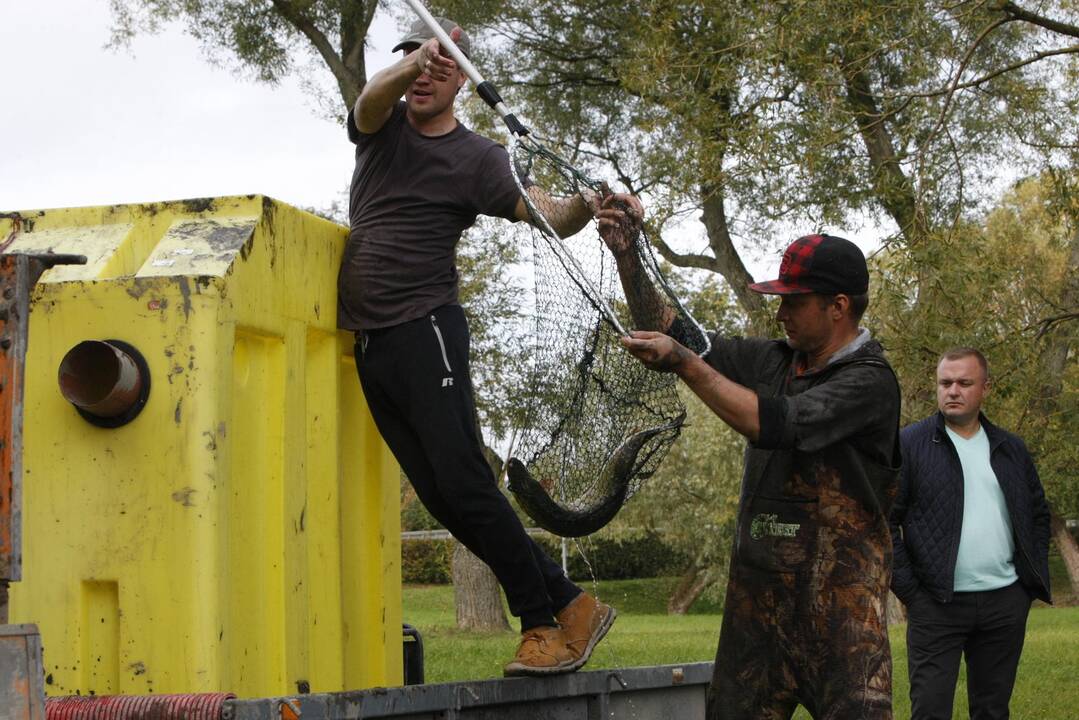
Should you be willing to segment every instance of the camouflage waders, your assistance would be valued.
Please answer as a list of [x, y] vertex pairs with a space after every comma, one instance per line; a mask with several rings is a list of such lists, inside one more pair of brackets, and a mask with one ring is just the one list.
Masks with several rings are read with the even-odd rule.
[[744, 498], [730, 574], [715, 672], [708, 699], [709, 720], [787, 720], [800, 703], [818, 720], [891, 720], [891, 663], [886, 621], [886, 601], [890, 577], [891, 545], [885, 518], [867, 509], [846, 490], [838, 473], [821, 462], [818, 453], [810, 467], [793, 472], [780, 500], [760, 495]]

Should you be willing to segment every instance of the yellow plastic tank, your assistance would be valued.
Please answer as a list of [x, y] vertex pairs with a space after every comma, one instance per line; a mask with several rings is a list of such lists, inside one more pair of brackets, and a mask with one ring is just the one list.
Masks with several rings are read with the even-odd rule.
[[[398, 469], [372, 422], [356, 377], [351, 334], [336, 331], [336, 274], [347, 231], [338, 225], [260, 195], [134, 205], [0, 213], [0, 240], [9, 252], [80, 253], [88, 264], [48, 270], [34, 290], [26, 364], [23, 520], [23, 581], [12, 586], [12, 622], [36, 622], [42, 631], [47, 694], [132, 694], [229, 691], [248, 697], [343, 690], [402, 683]], [[137, 417], [117, 428], [100, 427], [87, 421], [59, 391], [58, 368], [67, 352], [85, 340], [119, 340], [142, 354], [149, 372], [150, 393]]]

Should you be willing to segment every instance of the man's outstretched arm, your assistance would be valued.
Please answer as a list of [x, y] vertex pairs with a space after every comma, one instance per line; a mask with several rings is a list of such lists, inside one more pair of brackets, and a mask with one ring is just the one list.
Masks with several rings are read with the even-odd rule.
[[665, 333], [670, 331], [676, 319], [675, 311], [659, 293], [645, 271], [634, 246], [643, 220], [643, 206], [636, 197], [629, 195], [612, 195], [605, 198], [597, 215], [599, 231], [614, 256], [633, 319], [638, 325], [662, 331], [637, 331], [622, 339], [623, 346], [650, 369], [662, 372], [673, 372], [725, 422], [752, 442], [756, 442], [760, 435], [759, 403], [757, 394], [727, 377], [704, 361], [701, 357]]
[[631, 333], [631, 337], [621, 339], [623, 346], [650, 369], [662, 372], [673, 372], [722, 420], [753, 443], [758, 442], [760, 435], [760, 420], [758, 395], [753, 391], [733, 381], [711, 366], [695, 353], [668, 336], [657, 332], [639, 331]]
[[[394, 106], [410, 86], [422, 73], [427, 72], [434, 81], [445, 81], [457, 66], [451, 58], [442, 54], [437, 38], [432, 38], [392, 65], [378, 72], [368, 80], [356, 102], [354, 109], [354, 122], [359, 131], [366, 134], [377, 132], [390, 117]], [[452, 40], [457, 41], [461, 34], [460, 28], [454, 28], [450, 35]]]
[[673, 309], [657, 290], [642, 265], [635, 246], [639, 236], [644, 214], [643, 206], [637, 197], [626, 194], [613, 194], [605, 197], [596, 216], [600, 233], [615, 259], [620, 278], [634, 324], [637, 328], [669, 333], [676, 316]]
[[[598, 198], [591, 203], [581, 193], [563, 197], [553, 197], [538, 186], [531, 186], [526, 191], [533, 206], [540, 210], [557, 235], [562, 238], [570, 237], [580, 231], [595, 215], [598, 208], [594, 203], [598, 202]], [[515, 211], [515, 218], [536, 225], [535, 220], [525, 201], [522, 197], [518, 201]]]

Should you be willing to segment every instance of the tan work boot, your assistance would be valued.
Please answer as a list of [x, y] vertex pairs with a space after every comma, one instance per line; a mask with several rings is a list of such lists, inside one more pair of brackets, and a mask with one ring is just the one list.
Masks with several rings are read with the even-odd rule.
[[565, 637], [565, 644], [575, 658], [574, 670], [584, 665], [590, 657], [595, 646], [605, 635], [615, 620], [617, 613], [612, 607], [601, 602], [586, 592], [582, 592], [555, 616], [561, 626]]
[[565, 639], [561, 628], [541, 626], [523, 632], [518, 650], [513, 660], [503, 668], [506, 677], [526, 675], [550, 675], [569, 672], [580, 666], [574, 664], [578, 657], [566, 647]]

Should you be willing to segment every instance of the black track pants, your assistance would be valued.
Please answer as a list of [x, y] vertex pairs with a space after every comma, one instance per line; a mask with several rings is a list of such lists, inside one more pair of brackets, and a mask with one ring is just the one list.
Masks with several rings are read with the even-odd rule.
[[522, 629], [554, 624], [554, 614], [580, 593], [580, 589], [568, 580], [560, 567], [528, 536], [505, 496], [499, 491], [495, 477], [485, 459], [475, 423], [475, 409], [468, 364], [469, 332], [462, 308], [449, 304], [422, 318], [389, 328], [359, 333], [356, 350], [357, 367], [365, 397], [377, 427], [429, 512], [457, 539], [491, 568], [506, 594], [511, 613], [520, 618]]

